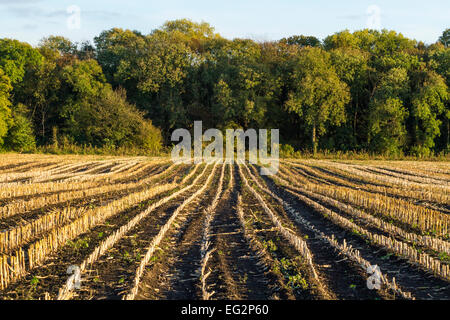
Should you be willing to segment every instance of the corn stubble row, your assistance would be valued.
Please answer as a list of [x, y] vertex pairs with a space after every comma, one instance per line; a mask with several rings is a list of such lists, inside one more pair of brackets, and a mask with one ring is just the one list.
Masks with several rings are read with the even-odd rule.
[[[380, 186], [380, 181], [368, 178], [367, 176], [358, 176], [350, 174], [346, 171], [335, 168], [326, 167], [325, 169], [337, 175], [327, 174], [313, 168], [299, 164], [295, 164], [295, 169], [299, 168], [303, 171], [321, 179], [327, 184], [334, 184], [360, 190], [382, 194], [388, 194], [404, 198], [421, 200], [422, 201], [433, 202], [439, 204], [450, 204], [450, 198], [447, 193], [434, 192], [428, 189], [422, 190], [401, 187], [389, 185]], [[352, 182], [352, 180], [361, 181], [361, 183]], [[346, 177], [346, 179], [340, 178], [338, 176]]]
[[37, 167], [41, 170], [51, 166], [57, 164], [61, 165], [61, 162], [34, 161], [18, 163], [17, 161], [13, 161], [5, 162], [3, 159], [2, 164], [2, 165], [7, 167], [1, 170], [0, 171], [0, 176], [2, 176], [8, 174], [20, 172], [31, 171], [36, 170]]
[[399, 188], [406, 188], [421, 191], [430, 191], [436, 193], [448, 194], [450, 187], [449, 183], [436, 181], [433, 183], [421, 183], [412, 181], [399, 177], [394, 177], [387, 174], [375, 173], [371, 170], [374, 166], [364, 166], [352, 164], [345, 164], [334, 162], [327, 162], [327, 168], [338, 169], [342, 172], [346, 172], [351, 178], [362, 179], [370, 183], [379, 184], [384, 184], [388, 186]]
[[[393, 219], [409, 226], [413, 229], [417, 229], [424, 234], [428, 233], [446, 239], [449, 234], [450, 217], [447, 215], [438, 211], [416, 205], [401, 199], [392, 198], [388, 196], [337, 186], [328, 186], [311, 182], [307, 180], [300, 185], [303, 188], [313, 192], [319, 193], [352, 205], [364, 208], [375, 214], [379, 215], [388, 219]], [[285, 171], [287, 176], [294, 174], [289, 171]]]
[[[3, 199], [7, 199], [13, 197], [26, 196], [40, 193], [58, 191], [71, 190], [75, 187], [84, 187], [82, 186], [77, 186], [72, 183], [64, 183], [64, 180], [60, 181], [40, 182], [30, 180], [22, 182], [1, 183], [0, 198]], [[49, 177], [54, 174], [54, 170], [44, 171], [44, 174], [41, 170], [35, 172], [31, 174], [31, 178], [34, 176], [42, 176]], [[72, 164], [71, 169], [77, 169], [75, 168], [81, 165], [79, 164]], [[62, 170], [65, 166], [55, 168], [61, 171], [66, 171]], [[22, 175], [26, 174], [30, 176], [30, 173], [22, 173]]]
[[[238, 194], [237, 208], [236, 208], [239, 224], [242, 229], [244, 237], [249, 245], [255, 253], [256, 258], [260, 261], [256, 262], [260, 266], [265, 270], [270, 270], [275, 263], [272, 257], [267, 250], [261, 243], [258, 239], [253, 228], [247, 226], [247, 222], [244, 215], [242, 195]], [[282, 285], [281, 280], [277, 279], [277, 284], [278, 290]]]
[[[424, 163], [420, 162], [407, 162], [409, 161], [403, 162], [397, 162], [397, 165], [395, 166], [396, 170], [401, 171], [408, 173], [418, 174], [423, 175], [429, 175], [433, 177], [442, 179], [450, 182], [450, 174], [446, 162], [441, 163], [437, 162], [432, 163], [428, 162]], [[382, 166], [387, 169], [390, 167], [384, 166]], [[389, 163], [386, 164], [389, 165]]]
[[[379, 246], [383, 247], [396, 254], [404, 257], [414, 264], [418, 264], [424, 269], [445, 280], [450, 280], [450, 267], [439, 260], [424, 252], [421, 252], [414, 247], [402, 241], [397, 240], [393, 237], [387, 237], [381, 234], [377, 234], [373, 233], [344, 217], [312, 200], [308, 197], [300, 194], [307, 191], [299, 189], [299, 192], [292, 191], [290, 186], [287, 191], [330, 220], [335, 224], [340, 226], [345, 229], [358, 233], [365, 236], [371, 241]], [[434, 242], [429, 240], [425, 240], [425, 244], [431, 245], [433, 244], [443, 246], [445, 250], [448, 250], [448, 243], [440, 242]], [[279, 183], [283, 185], [289, 185], [289, 182], [279, 177], [274, 177], [274, 180], [278, 180]], [[314, 194], [308, 194], [313, 197], [314, 197]], [[367, 219], [367, 215], [363, 217]]]
[[6, 272], [0, 274], [0, 283], [2, 283], [2, 289], [4, 289], [8, 283], [19, 278], [23, 275], [23, 270], [30, 270], [44, 262], [48, 255], [54, 252], [67, 242], [88, 231], [95, 226], [101, 223], [120, 212], [130, 208], [141, 202], [145, 201], [160, 194], [168, 191], [176, 187], [176, 184], [159, 185], [139, 193], [129, 195], [125, 197], [111, 202], [105, 206], [100, 207], [88, 210], [81, 216], [68, 224], [53, 230], [41, 239], [29, 245], [26, 251], [26, 259], [21, 260], [22, 264], [16, 268], [10, 264], [15, 256], [22, 254], [23, 250], [21, 249], [10, 255], [2, 255], [2, 262], [6, 266], [0, 266], [0, 270], [6, 270]]
[[[24, 182], [29, 184], [42, 182], [46, 180], [62, 180], [74, 177], [80, 177], [84, 174], [87, 174], [105, 168], [109, 166], [113, 166], [114, 162], [79, 162], [77, 163], [65, 164], [57, 163], [44, 168], [36, 168], [35, 170], [22, 172], [15, 172], [2, 175], [0, 173], [0, 182], [4, 185], [15, 185], [24, 183]], [[26, 181], [15, 182], [13, 180], [24, 180]]]
[[[325, 234], [312, 225], [310, 222], [305, 219], [291, 206], [281, 198], [268, 189], [264, 187], [248, 169], [249, 174], [260, 189], [279, 202], [294, 219], [295, 221], [311, 231], [320, 239], [330, 245], [342, 254], [361, 267], [364, 273], [368, 271], [367, 270], [372, 264], [361, 256], [359, 251], [346, 243], [345, 238], [342, 244], [337, 241], [333, 234], [331, 237]], [[394, 277], [391, 281], [386, 274], [382, 273], [381, 272], [380, 277], [381, 282], [389, 289], [406, 299], [413, 299], [411, 293], [403, 291], [396, 283]]]
[[295, 178], [289, 175], [279, 172], [278, 180], [281, 184], [290, 189], [306, 195], [310, 198], [315, 199], [327, 204], [335, 207], [349, 215], [367, 224], [377, 228], [395, 237], [401, 238], [411, 243], [439, 252], [444, 252], [450, 255], [450, 242], [430, 236], [426, 236], [406, 231], [403, 229], [376, 217], [345, 203], [336, 200], [330, 197], [324, 196], [320, 194], [309, 191], [305, 188], [300, 188]]
[[217, 169], [218, 163], [216, 163], [213, 168], [213, 169], [201, 188], [188, 198], [179, 206], [177, 208], [166, 223], [160, 230], [156, 237], [152, 241], [143, 258], [141, 261], [139, 266], [136, 270], [133, 283], [133, 286], [129, 292], [123, 296], [122, 300], [133, 300], [138, 293], [140, 281], [145, 270], [145, 269], [158, 246], [163, 239], [166, 234], [171, 227], [182, 210], [190, 203], [194, 200], [202, 195], [206, 190], [209, 186], [214, 176]]
[[54, 174], [54, 171], [62, 167], [61, 163], [56, 163], [46, 167], [43, 171], [42, 169], [29, 172], [30, 171], [20, 172], [14, 172], [2, 174], [0, 174], [0, 184], [1, 186], [5, 185], [9, 183], [15, 183], [12, 181], [19, 179], [33, 179], [37, 178], [48, 177], [53, 174]]
[[[87, 197], [121, 191], [141, 186], [150, 183], [161, 176], [164, 172], [144, 178], [136, 182], [123, 183], [119, 184], [108, 184], [96, 187], [65, 191], [59, 193], [41, 196], [39, 197], [34, 197], [28, 200], [16, 201], [0, 207], [0, 219], [7, 218], [22, 213], [43, 207], [48, 205], [57, 204], [61, 202], [69, 201]], [[174, 166], [170, 166], [168, 170], [173, 169]]]
[[217, 189], [216, 194], [212, 202], [204, 211], [205, 218], [204, 222], [203, 233], [200, 250], [201, 261], [200, 266], [200, 277], [202, 290], [202, 294], [203, 300], [208, 300], [214, 295], [214, 291], [210, 292], [208, 290], [206, 281], [212, 271], [206, 271], [207, 266], [210, 258], [212, 254], [215, 250], [215, 248], [210, 249], [211, 245], [211, 223], [213, 219], [213, 213], [218, 204], [221, 197], [227, 191], [231, 190], [232, 184], [232, 168], [230, 164], [230, 178], [228, 187], [226, 191], [222, 194], [223, 190], [223, 183], [225, 171], [225, 165], [222, 165], [222, 168]]
[[[245, 186], [254, 196], [258, 201], [260, 205], [272, 221], [274, 225], [280, 233], [302, 256], [309, 265], [311, 269], [313, 276], [317, 282], [319, 279], [312, 260], [312, 255], [306, 243], [302, 238], [298, 236], [291, 230], [285, 227], [280, 220], [276, 215], [270, 208], [264, 200], [262, 196], [252, 187], [242, 171], [241, 165], [239, 167], [239, 173], [243, 182]], [[242, 165], [243, 166], [248, 169], [244, 162]]]
[[156, 164], [155, 163], [141, 164], [138, 168], [133, 168], [133, 172], [126, 171], [107, 173], [109, 174], [101, 174], [95, 175], [88, 181], [84, 181], [76, 183], [72, 181], [45, 182], [41, 183], [29, 183], [14, 185], [7, 185], [0, 190], [0, 199], [7, 199], [15, 197], [19, 197], [66, 191], [77, 190], [84, 190], [100, 186], [100, 185], [113, 183], [121, 179], [125, 179], [130, 180], [142, 173], [146, 169]]
[[287, 165], [301, 168], [302, 167], [316, 167], [323, 168], [349, 180], [355, 179], [356, 180], [371, 184], [396, 188], [403, 188], [408, 187], [408, 189], [420, 191], [431, 191], [441, 193], [448, 192], [450, 186], [447, 180], [435, 179], [434, 183], [412, 181], [405, 178], [384, 173], [376, 172], [374, 165], [366, 165], [351, 163], [344, 163], [332, 161], [316, 161], [316, 160], [297, 162], [299, 161], [292, 161], [282, 160], [282, 163]]
[[412, 173], [408, 174], [393, 171], [385, 168], [379, 167], [367, 166], [363, 166], [362, 169], [366, 171], [370, 170], [374, 171], [378, 174], [397, 177], [401, 179], [404, 179], [413, 182], [424, 184], [429, 184], [434, 185], [446, 182], [441, 179], [433, 177], [423, 176]]
[[[54, 210], [45, 214], [30, 222], [2, 232], [0, 235], [0, 253], [8, 253], [18, 247], [28, 242], [37, 238], [47, 231], [59, 226], [63, 225], [68, 222], [83, 215], [87, 210], [89, 215], [89, 211], [93, 211], [93, 209], [89, 210], [84, 207], [79, 208], [73, 207], [63, 207], [65, 208]], [[167, 170], [155, 175], [144, 179], [137, 183], [133, 183], [129, 185], [109, 185], [101, 188], [103, 195], [110, 192], [123, 190], [144, 184], [148, 184], [165, 175], [172, 170], [174, 166], [170, 166]], [[151, 189], [145, 189], [145, 190], [133, 193], [120, 199], [114, 201], [127, 201], [128, 198], [134, 198], [134, 201], [140, 201], [138, 199], [146, 200], [152, 193]], [[169, 188], [175, 186], [169, 184]], [[96, 188], [93, 192], [99, 192]], [[87, 190], [86, 195], [90, 193]]]
[[[94, 186], [98, 186], [101, 182], [106, 183], [110, 183], [116, 180], [126, 178], [131, 178], [150, 166], [157, 164], [161, 165], [169, 161], [158, 160], [154, 160], [147, 163], [140, 162], [126, 163], [128, 162], [119, 163], [111, 168], [108, 173], [102, 173], [90, 174], [90, 172], [99, 170], [103, 167], [111, 166], [113, 162], [108, 162], [84, 171], [79, 170], [83, 168], [89, 167], [89, 163], [74, 163], [66, 165], [56, 165], [50, 169], [37, 169], [33, 172], [15, 173], [15, 179], [27, 179], [26, 181], [1, 183], [0, 199], [7, 199], [12, 197], [32, 195], [40, 193], [60, 191], [66, 191], [76, 189], [85, 189]], [[0, 182], [2, 178], [0, 174]]]
[[[271, 178], [292, 195], [323, 215], [334, 224], [368, 239], [373, 243], [407, 259], [412, 263], [445, 280], [450, 281], [450, 267], [434, 257], [437, 253], [450, 253], [449, 234], [449, 216], [437, 210], [414, 204], [404, 199], [415, 199], [443, 204], [449, 204], [447, 172], [439, 167], [429, 169], [436, 174], [426, 178], [419, 169], [392, 167], [399, 172], [392, 172], [389, 168], [321, 161], [283, 161], [278, 175]], [[181, 195], [197, 185], [209, 166], [205, 166], [190, 184], [185, 187], [186, 182], [194, 176], [200, 165], [196, 165], [181, 182], [157, 185], [143, 191], [135, 192], [97, 208], [78, 208], [66, 207], [43, 214], [36, 219], [0, 232], [0, 290], [5, 289], [10, 284], [24, 277], [34, 268], [43, 264], [49, 255], [55, 252], [67, 243], [119, 213], [166, 192], [174, 192], [152, 204], [114, 232], [97, 246], [81, 265], [82, 273], [158, 207]], [[173, 169], [174, 165], [169, 166], [155, 175], [132, 182], [131, 176], [138, 178], [140, 173], [154, 165], [164, 165], [168, 160], [157, 160], [145, 163], [106, 161], [51, 163], [42, 171], [33, 167], [36, 163], [23, 164], [20, 168], [31, 168], [31, 172], [14, 172], [14, 168], [0, 171], [0, 199], [25, 196], [32, 196], [29, 200], [12, 202], [0, 207], [0, 219], [22, 214], [48, 205], [132, 188], [151, 183]], [[302, 256], [311, 268], [315, 281], [320, 281], [313, 263], [313, 257], [306, 242], [292, 230], [286, 227], [259, 191], [260, 190], [281, 204], [293, 219], [315, 233], [318, 237], [365, 270], [372, 264], [363, 258], [358, 250], [320, 231], [284, 200], [261, 184], [254, 167], [249, 168], [245, 163], [238, 166], [239, 173], [246, 189], [254, 196], [277, 230]], [[138, 291], [140, 280], [149, 261], [181, 211], [191, 202], [202, 195], [209, 186], [217, 169], [217, 162], [201, 187], [179, 205], [149, 246], [135, 273], [132, 288], [124, 295], [123, 299], [134, 299]], [[206, 210], [201, 248], [201, 279], [204, 299], [209, 299], [213, 293], [209, 292], [206, 285], [208, 260], [213, 252], [210, 241], [210, 225], [213, 213], [223, 192], [224, 165], [223, 164], [215, 198]], [[395, 281], [382, 274], [382, 281], [386, 287], [406, 298], [412, 298], [411, 294], [398, 287]], [[59, 290], [58, 299], [68, 299], [72, 294], [66, 285]], [[7, 182], [18, 179], [30, 179], [31, 183]], [[374, 234], [362, 225], [370, 226], [381, 231]], [[238, 206], [238, 217], [243, 224], [243, 211]], [[230, 166], [230, 180], [227, 190], [232, 188], [232, 166]], [[422, 248], [435, 251], [430, 254], [417, 249], [417, 245]], [[39, 197], [39, 194], [60, 192]], [[59, 180], [45, 183], [46, 179]], [[108, 168], [106, 173], [96, 173]], [[321, 166], [329, 172], [320, 171]], [[331, 210], [325, 206], [336, 208]]]
[[[81, 272], [85, 271], [87, 267], [97, 261], [105, 252], [111, 248], [131, 230], [135, 227], [152, 212], [156, 209], [169, 201], [193, 188], [204, 175], [207, 169], [206, 165], [202, 172], [194, 179], [192, 183], [170, 195], [161, 199], [155, 203], [151, 205], [145, 210], [136, 216], [109, 236], [97, 246], [91, 254], [81, 263], [80, 268]], [[71, 298], [72, 292], [66, 283], [59, 291], [57, 300], [66, 300]], [[192, 171], [186, 176], [180, 184], [182, 186], [195, 174], [199, 166], [197, 164]]]

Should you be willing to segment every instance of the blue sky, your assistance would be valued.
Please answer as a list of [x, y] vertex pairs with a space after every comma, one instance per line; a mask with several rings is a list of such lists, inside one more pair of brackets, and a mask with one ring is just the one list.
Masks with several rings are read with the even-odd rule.
[[[377, 1], [353, 0], [342, 1], [320, 0], [313, 1], [297, 0], [223, 0], [219, 1], [193, 0], [188, 1], [174, 0], [147, 1], [139, 0], [0, 0], [0, 38], [7, 37], [29, 42], [34, 45], [44, 36], [52, 35], [63, 35], [75, 41], [91, 40], [103, 30], [117, 27], [137, 30], [146, 33], [162, 25], [165, 21], [180, 18], [189, 18], [195, 21], [207, 21], [223, 36], [228, 38], [243, 37], [258, 40], [274, 40], [296, 34], [313, 35], [321, 39], [338, 31], [346, 29], [357, 30], [366, 28], [370, 19], [376, 17], [367, 13], [369, 6], [374, 5], [380, 10], [379, 20], [381, 28], [392, 29], [402, 33], [406, 36], [429, 43], [435, 42], [445, 29], [450, 27], [450, 0], [430, 0], [426, 1], [406, 0]], [[70, 15], [66, 9], [74, 4], [80, 8], [80, 28], [68, 29], [67, 20]]]

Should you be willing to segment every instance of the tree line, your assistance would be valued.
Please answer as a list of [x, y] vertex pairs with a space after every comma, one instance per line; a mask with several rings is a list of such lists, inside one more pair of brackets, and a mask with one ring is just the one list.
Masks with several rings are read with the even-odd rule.
[[222, 37], [207, 23], [197, 23], [184, 19], [169, 22], [148, 34], [116, 28], [102, 32], [92, 42], [76, 43], [59, 36], [50, 36], [41, 40], [37, 47], [16, 40], [0, 38], [0, 147], [5, 150], [32, 151], [41, 146], [64, 144], [112, 148], [127, 147], [157, 152], [164, 146], [170, 146], [171, 132], [177, 128], [192, 129], [194, 120], [203, 120], [203, 128], [244, 128], [279, 128], [282, 151], [289, 153], [296, 149], [367, 152], [381, 154], [427, 156], [450, 151], [450, 50], [450, 29], [445, 30], [437, 43], [429, 45], [409, 39], [394, 31], [381, 30], [340, 31], [321, 40], [312, 36], [294, 36], [276, 41], [258, 42], [248, 39], [227, 39]]

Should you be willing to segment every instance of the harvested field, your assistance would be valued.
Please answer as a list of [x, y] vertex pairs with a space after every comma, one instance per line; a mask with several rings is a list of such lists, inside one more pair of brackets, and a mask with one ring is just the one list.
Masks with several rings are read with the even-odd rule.
[[[234, 164], [173, 164], [169, 158], [19, 155], [3, 155], [0, 164], [0, 299], [78, 299], [152, 299], [237, 300], [296, 299], [301, 300], [450, 299], [450, 164], [446, 162], [281, 160], [279, 172], [274, 176], [261, 176], [259, 166], [246, 163]], [[78, 288], [66, 270], [73, 265], [76, 279], [80, 275], [81, 284]], [[375, 288], [367, 283], [379, 283]]]

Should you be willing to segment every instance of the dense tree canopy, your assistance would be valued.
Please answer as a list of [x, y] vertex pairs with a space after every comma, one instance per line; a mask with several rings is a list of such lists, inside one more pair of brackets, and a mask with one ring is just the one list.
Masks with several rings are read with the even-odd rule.
[[10, 120], [11, 114], [10, 105], [11, 103], [9, 99], [12, 88], [9, 78], [0, 67], [0, 145], [2, 145], [4, 141], [4, 137], [5, 137], [8, 131]]
[[287, 109], [299, 115], [311, 129], [312, 142], [314, 154], [317, 150], [317, 136], [325, 133], [327, 124], [336, 125], [342, 124], [346, 120], [345, 111], [345, 105], [349, 102], [350, 98], [348, 87], [344, 82], [339, 79], [332, 65], [329, 53], [319, 48], [310, 47], [301, 51], [292, 76], [292, 80], [294, 91], [289, 93], [289, 98], [286, 102]]
[[352, 32], [345, 30], [326, 37], [323, 41], [313, 36], [298, 34], [278, 41], [258, 42], [248, 39], [224, 39], [208, 24], [183, 19], [168, 22], [148, 34], [115, 28], [104, 31], [91, 42], [74, 43], [64, 37], [52, 36], [44, 38], [36, 48], [17, 40], [0, 39], [0, 147], [23, 151], [62, 140], [75, 144], [112, 148], [126, 146], [159, 150], [162, 144], [170, 145], [170, 132], [179, 127], [191, 129], [195, 120], [202, 120], [205, 128], [280, 128], [281, 142], [297, 149], [353, 150], [387, 154], [430, 155], [450, 150], [450, 68], [449, 29], [433, 44], [428, 45], [409, 39], [394, 31], [363, 30]]

